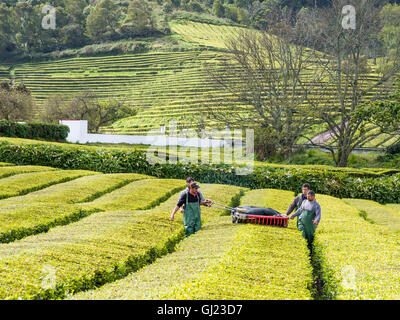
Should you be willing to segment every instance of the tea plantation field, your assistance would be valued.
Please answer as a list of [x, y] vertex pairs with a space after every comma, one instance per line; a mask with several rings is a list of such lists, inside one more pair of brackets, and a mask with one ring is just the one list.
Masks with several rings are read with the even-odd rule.
[[[225, 58], [226, 40], [242, 31], [242, 27], [216, 25], [180, 20], [170, 22], [172, 36], [189, 46], [181, 51], [154, 49], [146, 53], [117, 55], [77, 57], [30, 63], [16, 63], [11, 70], [16, 83], [23, 82], [31, 90], [37, 104], [34, 116], [38, 116], [45, 100], [57, 94], [64, 94], [66, 100], [83, 90], [96, 93], [101, 99], [116, 98], [139, 109], [138, 115], [120, 120], [109, 126], [101, 127], [101, 133], [138, 134], [159, 133], [162, 126], [167, 126], [172, 120], [181, 128], [189, 128], [196, 129], [200, 126], [223, 129], [224, 125], [215, 122], [205, 111], [212, 109], [221, 112], [227, 112], [233, 104], [239, 104], [232, 95], [221, 89], [211, 81], [205, 68], [205, 62], [217, 66]], [[388, 145], [393, 141], [383, 135], [365, 145], [371, 147]], [[371, 64], [371, 74], [360, 80], [359, 86], [367, 87], [370, 81], [377, 76]], [[0, 66], [0, 79], [10, 77], [7, 65]], [[243, 80], [233, 72], [231, 82], [240, 86]], [[324, 102], [334, 97], [328, 90], [324, 93]], [[318, 94], [314, 99], [321, 100]], [[243, 106], [244, 110], [249, 110], [247, 106]]]
[[[286, 228], [232, 223], [228, 212], [215, 208], [202, 208], [203, 229], [188, 238], [184, 236], [182, 215], [178, 213], [174, 222], [169, 221], [170, 214], [177, 201], [179, 192], [185, 188], [185, 181], [174, 179], [160, 179], [145, 175], [130, 173], [107, 174], [83, 170], [64, 170], [40, 166], [22, 166], [0, 163], [0, 299], [274, 299], [400, 299], [400, 284], [398, 270], [400, 235], [399, 231], [400, 209], [398, 205], [382, 205], [369, 200], [341, 199], [318, 194], [317, 199], [322, 207], [322, 222], [317, 230], [312, 256], [293, 219]], [[235, 186], [216, 184], [201, 184], [202, 193], [216, 202], [237, 205], [269, 206], [283, 213], [294, 198], [294, 192], [275, 189], [249, 189]], [[322, 279], [324, 286], [316, 286]]]

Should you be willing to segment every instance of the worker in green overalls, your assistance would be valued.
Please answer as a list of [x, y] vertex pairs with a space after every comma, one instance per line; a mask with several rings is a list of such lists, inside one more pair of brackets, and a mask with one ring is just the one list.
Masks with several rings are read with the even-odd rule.
[[316, 200], [314, 191], [310, 190], [307, 194], [307, 200], [303, 201], [300, 207], [289, 219], [294, 219], [294, 217], [299, 216], [298, 221], [298, 228], [302, 233], [303, 237], [307, 239], [308, 243], [310, 244], [312, 243], [315, 231], [321, 219], [321, 208], [319, 204]]
[[200, 205], [211, 206], [212, 202], [213, 201], [209, 200], [203, 201], [200, 196], [198, 190], [200, 187], [196, 182], [192, 182], [187, 192], [181, 194], [177, 204], [172, 213], [170, 219], [172, 221], [174, 221], [174, 217], [177, 211], [184, 205], [183, 218], [185, 232], [187, 236], [188, 236], [200, 230], [201, 226], [201, 214]]
[[[289, 216], [294, 210], [298, 210], [303, 202], [303, 201], [307, 200], [307, 195], [310, 190], [310, 185], [307, 183], [306, 183], [302, 185], [302, 194], [296, 197], [295, 198], [289, 207], [286, 212], [286, 216]], [[299, 219], [297, 219], [297, 228], [299, 228]]]

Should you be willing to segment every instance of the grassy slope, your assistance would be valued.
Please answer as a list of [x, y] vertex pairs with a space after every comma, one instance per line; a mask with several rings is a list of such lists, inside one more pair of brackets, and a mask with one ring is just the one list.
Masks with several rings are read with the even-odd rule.
[[5, 81], [9, 81], [10, 75], [8, 69], [10, 68], [6, 65], [2, 64], [0, 64], [0, 82]]

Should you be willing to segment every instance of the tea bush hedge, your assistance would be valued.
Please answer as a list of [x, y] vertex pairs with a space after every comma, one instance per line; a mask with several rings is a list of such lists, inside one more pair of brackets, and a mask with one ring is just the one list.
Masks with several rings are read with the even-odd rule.
[[[142, 179], [148, 176], [132, 174], [112, 175], [104, 175], [92, 172], [95, 176], [81, 178], [61, 184], [55, 185], [48, 188], [27, 194], [27, 195], [0, 200], [1, 219], [0, 220], [0, 242], [7, 243], [35, 234], [46, 232], [55, 226], [64, 225], [77, 221], [93, 213], [101, 210], [100, 208], [92, 207], [83, 208], [84, 204], [72, 204], [75, 202], [81, 202], [96, 197], [120, 187], [128, 182]], [[161, 197], [165, 197], [165, 193], [160, 195], [153, 192], [148, 196], [153, 196], [152, 201], [156, 201]], [[91, 172], [85, 171], [75, 171], [74, 174], [79, 175], [91, 174]], [[151, 201], [146, 199], [140, 203], [147, 206]], [[132, 186], [130, 191], [134, 192], [134, 186]], [[132, 208], [138, 209], [141, 206]]]
[[[174, 250], [175, 244], [184, 237], [184, 233], [181, 215], [177, 215], [175, 223], [168, 220], [171, 210], [176, 203], [178, 194], [174, 194], [170, 199], [154, 209], [138, 211], [109, 211], [95, 213], [88, 217], [70, 225], [53, 228], [47, 233], [26, 238], [22, 240], [0, 246], [0, 298], [7, 298], [37, 299], [44, 298], [61, 298], [73, 293], [90, 289], [126, 276], [128, 274], [152, 262], [158, 257]], [[202, 185], [204, 195], [213, 194], [216, 201], [227, 202], [239, 191], [237, 187], [213, 185]], [[55, 284], [53, 288], [43, 288], [43, 280], [48, 269], [54, 270]], [[203, 216], [217, 216], [222, 210], [212, 208], [203, 210]], [[137, 206], [143, 205], [140, 201]], [[153, 192], [157, 193], [156, 187]]]
[[106, 173], [121, 173], [134, 172], [164, 178], [184, 179], [187, 175], [195, 176], [200, 182], [209, 183], [230, 184], [254, 189], [267, 188], [283, 189], [293, 191], [299, 191], [303, 183], [308, 182], [316, 192], [342, 198], [356, 198], [372, 200], [381, 203], [400, 203], [400, 173], [387, 176], [387, 171], [379, 174], [374, 173], [374, 178], [370, 177], [370, 173], [359, 173], [355, 176], [345, 170], [336, 172], [331, 170], [269, 167], [256, 167], [249, 175], [237, 175], [235, 167], [227, 165], [189, 164], [157, 164], [153, 165], [147, 161], [145, 151], [110, 150], [75, 147], [67, 145], [43, 144], [12, 144], [6, 141], [0, 141], [0, 160], [15, 163], [19, 165], [30, 164], [49, 166], [65, 169], [80, 169], [96, 171]]
[[75, 170], [58, 170], [56, 171], [47, 171], [28, 173], [14, 175], [6, 178], [0, 179], [0, 199], [2, 199], [22, 195], [48, 187], [54, 185], [76, 179], [89, 173]]
[[398, 300], [400, 296], [400, 282], [398, 276], [400, 253], [398, 249], [400, 241], [399, 236], [385, 227], [365, 221], [359, 214], [359, 210], [339, 199], [324, 195], [317, 195], [317, 200], [322, 208], [322, 220], [317, 230], [314, 243], [315, 257], [319, 261], [321, 278], [325, 284], [322, 298], [351, 299], [393, 299]]
[[395, 232], [400, 231], [400, 211], [397, 210], [388, 206], [382, 205], [373, 201], [368, 200], [354, 199], [343, 199], [346, 203], [356, 208], [366, 214], [366, 218], [372, 222], [386, 227]]
[[7, 120], [0, 120], [0, 136], [7, 137], [13, 137], [33, 139], [41, 139], [49, 141], [54, 141], [65, 142], [70, 130], [68, 126], [55, 124], [43, 123], [36, 122], [26, 123], [20, 123]]

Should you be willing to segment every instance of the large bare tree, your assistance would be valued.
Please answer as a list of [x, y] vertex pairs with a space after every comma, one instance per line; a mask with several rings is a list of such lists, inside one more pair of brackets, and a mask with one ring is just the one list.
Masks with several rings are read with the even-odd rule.
[[[314, 112], [323, 123], [330, 137], [323, 142], [309, 139], [312, 143], [330, 151], [337, 166], [347, 166], [348, 159], [354, 148], [361, 146], [375, 138], [380, 132], [367, 118], [355, 116], [360, 108], [364, 105], [389, 94], [394, 80], [400, 69], [400, 43], [395, 50], [385, 50], [385, 46], [381, 46], [381, 56], [376, 58], [371, 52], [371, 48], [375, 48], [382, 30], [382, 21], [379, 14], [380, 10], [376, 5], [376, 1], [370, 0], [356, 0], [352, 1], [355, 11], [346, 6], [349, 2], [341, 0], [333, 0], [331, 7], [322, 9], [312, 9], [302, 15], [298, 21], [299, 26], [309, 25], [309, 35], [315, 46], [325, 54], [322, 55], [314, 51], [315, 68], [323, 74], [325, 80], [321, 84], [322, 89], [318, 95], [319, 103], [313, 105]], [[351, 22], [355, 22], [355, 28], [351, 27]], [[346, 13], [346, 8], [350, 9]]]
[[[266, 142], [270, 147], [279, 149], [286, 158], [291, 154], [297, 140], [309, 131], [316, 122], [313, 112], [307, 107], [311, 102], [312, 92], [319, 88], [322, 74], [314, 71], [314, 58], [307, 48], [301, 45], [296, 45], [295, 41], [301, 43], [306, 41], [307, 31], [293, 28], [290, 22], [291, 13], [283, 13], [279, 21], [264, 31], [245, 30], [230, 38], [226, 42], [227, 52], [225, 58], [217, 64], [207, 66], [207, 70], [211, 80], [219, 90], [225, 91], [228, 98], [220, 103], [218, 108], [210, 104], [207, 109], [214, 119], [231, 127], [257, 129], [256, 134], [265, 134], [255, 140]], [[262, 148], [269, 148], [263, 143]]]

